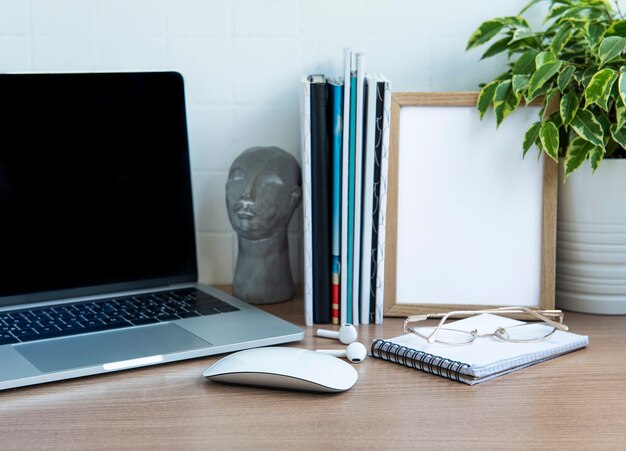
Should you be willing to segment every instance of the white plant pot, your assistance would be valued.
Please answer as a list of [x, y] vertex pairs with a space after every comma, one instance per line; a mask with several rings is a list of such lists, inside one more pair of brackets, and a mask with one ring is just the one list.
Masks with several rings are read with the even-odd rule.
[[601, 314], [626, 314], [626, 160], [608, 159], [603, 161], [594, 175], [587, 162], [567, 179], [567, 183], [563, 184], [563, 165], [561, 164], [558, 198], [556, 288], [556, 306], [561, 309], [581, 312]]

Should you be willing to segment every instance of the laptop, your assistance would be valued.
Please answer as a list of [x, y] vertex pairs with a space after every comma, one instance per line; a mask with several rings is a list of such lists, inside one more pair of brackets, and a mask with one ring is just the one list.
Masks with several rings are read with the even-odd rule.
[[300, 340], [304, 338], [304, 330], [206, 285], [199, 284], [183, 78], [176, 72], [134, 73], [0, 74], [0, 293], [0, 389], [11, 388]]

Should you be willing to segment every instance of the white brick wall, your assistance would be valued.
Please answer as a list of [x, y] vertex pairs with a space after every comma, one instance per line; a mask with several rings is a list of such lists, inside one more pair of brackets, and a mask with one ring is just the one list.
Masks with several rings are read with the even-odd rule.
[[[335, 75], [341, 74], [342, 50], [346, 46], [366, 52], [368, 70], [384, 73], [392, 80], [394, 91], [441, 90], [474, 90], [478, 83], [498, 74], [502, 67], [503, 59], [478, 63], [480, 52], [464, 53], [466, 40], [481, 21], [500, 15], [512, 15], [522, 8], [527, 0], [231, 0], [0, 0], [0, 71], [75, 71], [176, 70], [182, 73], [186, 81], [189, 128], [201, 278], [208, 283], [231, 283], [237, 250], [236, 241], [225, 212], [224, 187], [227, 172], [232, 161], [245, 148], [256, 145], [279, 145], [299, 157], [299, 79], [301, 74], [319, 72]], [[301, 272], [300, 231], [300, 211], [290, 227], [292, 270], [298, 280]]]

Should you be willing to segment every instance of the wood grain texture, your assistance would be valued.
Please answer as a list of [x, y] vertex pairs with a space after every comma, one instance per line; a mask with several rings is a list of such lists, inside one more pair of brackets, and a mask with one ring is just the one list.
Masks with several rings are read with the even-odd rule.
[[[400, 127], [400, 114], [402, 107], [421, 106], [426, 107], [430, 106], [473, 107], [477, 104], [478, 92], [401, 92], [392, 94], [392, 100], [387, 211], [387, 234], [385, 254], [385, 274], [384, 315], [390, 317], [405, 317], [409, 315], [457, 310], [473, 310], [491, 308], [495, 305], [459, 304], [397, 303], [397, 250], [402, 244], [398, 242], [398, 181], [400, 153], [399, 145]], [[535, 308], [548, 309], [555, 308], [556, 232], [557, 193], [558, 183], [558, 165], [548, 158], [545, 157], [543, 171], [541, 240], [541, 266], [539, 300]], [[545, 114], [549, 114], [558, 107], [558, 98], [545, 109]], [[528, 105], [532, 106], [542, 106], [545, 99], [539, 98]], [[525, 314], [516, 316], [516, 318], [526, 318]]]
[[[57, 449], [61, 450], [120, 449], [270, 449], [274, 450], [319, 449], [395, 450], [400, 449], [564, 449], [623, 449], [626, 442], [626, 352], [626, 316], [597, 316], [568, 313], [564, 319], [573, 331], [590, 335], [590, 347], [472, 387], [371, 357], [356, 367], [360, 379], [352, 389], [341, 394], [330, 395], [224, 385], [205, 381], [200, 374], [222, 356], [217, 356], [0, 392], [0, 450]], [[388, 318], [383, 325], [358, 326], [361, 341], [367, 345], [377, 338], [390, 338], [401, 334], [401, 319]], [[303, 304], [300, 298], [284, 303], [263, 308], [297, 324], [303, 325]], [[306, 327], [306, 339], [291, 346], [310, 348], [340, 348], [340, 343], [314, 336], [315, 327]]]
[[384, 297], [384, 315], [391, 315], [395, 305], [396, 296], [397, 244], [398, 228], [397, 224], [398, 210], [398, 195], [399, 145], [400, 115], [402, 97], [398, 97], [393, 93], [391, 101], [391, 111], [390, 122], [391, 122], [388, 164], [386, 217], [385, 230], [386, 228], [384, 270], [385, 274]]
[[[541, 306], [545, 309], [553, 308], [555, 304], [556, 257], [557, 229], [557, 212], [559, 169], [558, 163], [544, 155], [544, 162], [543, 173], [544, 181], [542, 199], [542, 220], [541, 265], [542, 269], [540, 285], [541, 287]], [[551, 114], [559, 110], [560, 96], [554, 96], [549, 105], [546, 106], [543, 117], [546, 118]]]

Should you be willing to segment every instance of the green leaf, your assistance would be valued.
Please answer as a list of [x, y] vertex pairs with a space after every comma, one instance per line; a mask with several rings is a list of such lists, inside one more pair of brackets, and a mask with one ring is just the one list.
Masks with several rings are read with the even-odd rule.
[[606, 145], [611, 138], [610, 131], [610, 127], [612, 123], [608, 117], [607, 113], [602, 111], [594, 115], [594, 116], [598, 122], [601, 126], [603, 133], [603, 145]]
[[606, 26], [604, 24], [596, 22], [591, 22], [586, 24], [584, 28], [586, 32], [587, 40], [590, 48], [593, 48], [598, 45], [598, 44], [603, 37], [606, 30]]
[[495, 55], [507, 50], [509, 48], [508, 44], [510, 39], [510, 35], [504, 38], [497, 41], [489, 47], [481, 57], [481, 60]]
[[504, 24], [502, 25], [514, 26], [518, 26], [523, 27], [530, 28], [530, 26], [527, 20], [520, 16], [505, 16], [507, 17], [502, 17], [497, 20], [499, 20]]
[[534, 32], [528, 27], [522, 26], [518, 26], [520, 27], [516, 27], [512, 38], [509, 42], [509, 44], [531, 37], [535, 36]]
[[616, 124], [612, 124], [610, 128], [610, 133], [613, 138], [618, 144], [624, 148], [626, 148], [626, 130], [624, 127], [620, 127]]
[[595, 172], [603, 159], [604, 158], [605, 150], [603, 146], [596, 146], [591, 150], [590, 155], [591, 164], [593, 172]]
[[593, 76], [598, 70], [600, 68], [593, 65], [591, 65], [585, 69], [580, 78], [580, 82], [583, 86], [587, 86]]
[[600, 44], [599, 51], [599, 55], [601, 63], [601, 66], [607, 62], [620, 55], [626, 45], [626, 38], [622, 37], [614, 36], [610, 36], [605, 38], [604, 38]]
[[561, 71], [557, 79], [557, 84], [561, 92], [564, 92], [570, 82], [575, 71], [576, 70], [574, 66], [568, 65]]
[[601, 125], [595, 118], [592, 113], [585, 109], [581, 109], [579, 108], [574, 117], [569, 124], [575, 132], [582, 138], [595, 145], [601, 146], [603, 143], [603, 133]]
[[573, 92], [569, 92], [562, 97], [560, 103], [560, 115], [564, 125], [567, 126], [575, 116], [577, 111], [579, 107], [580, 100], [578, 96]]
[[494, 80], [486, 85], [480, 90], [477, 101], [477, 108], [482, 119], [488, 108], [491, 103], [492, 103], [496, 89], [500, 82], [498, 80]]
[[547, 109], [550, 108], [550, 110], [546, 112], [551, 115], [556, 111], [558, 115], [558, 105], [554, 104], [555, 99], [560, 95], [560, 91], [552, 89], [545, 96], [542, 109], [540, 110], [539, 117], [544, 117]]
[[557, 6], [553, 6], [550, 10], [548, 14], [546, 16], [544, 22], [545, 23], [561, 15], [571, 7], [568, 5], [559, 5]]
[[528, 91], [531, 98], [534, 98], [534, 96], [543, 86], [550, 78], [556, 74], [562, 65], [562, 61], [557, 61], [553, 62], [549, 62], [539, 67], [533, 74], [530, 79]]
[[565, 169], [564, 177], [565, 179], [578, 168], [579, 168], [586, 159], [589, 153], [594, 146], [594, 145], [579, 137], [575, 137], [570, 142], [566, 150], [564, 163]]
[[613, 23], [607, 30], [606, 29], [605, 36], [613, 36], [626, 37], [626, 20], [619, 20], [614, 22]]
[[626, 106], [623, 101], [621, 97], [617, 97], [615, 103], [616, 119], [617, 127], [620, 128], [625, 124], [626, 124]]
[[595, 103], [602, 108], [602, 109], [608, 113], [609, 108], [608, 103], [612, 93], [613, 87], [618, 77], [618, 73], [614, 71], [612, 76], [599, 99]]
[[526, 131], [523, 143], [523, 155], [525, 156], [528, 151], [537, 140], [539, 137], [539, 132], [543, 123], [539, 121], [532, 124]]
[[554, 36], [550, 45], [550, 49], [554, 55], [558, 55], [569, 40], [571, 36], [571, 25], [565, 24]]
[[593, 103], [598, 103], [599, 106], [606, 110], [606, 105], [610, 91], [617, 77], [617, 73], [613, 69], [605, 68], [595, 73], [591, 79], [584, 92], [586, 103], [585, 107]]
[[540, 139], [543, 147], [546, 153], [554, 160], [558, 163], [559, 134], [558, 130], [554, 123], [550, 122], [544, 122], [541, 127], [539, 134]]
[[515, 94], [519, 96], [520, 91], [527, 88], [529, 83], [530, 77], [529, 75], [513, 75], [512, 80], [512, 86], [515, 93]]
[[563, 125], [563, 123], [559, 111], [556, 111], [548, 116], [547, 121], [552, 122], [559, 130]]
[[476, 47], [483, 44], [489, 40], [497, 34], [503, 28], [504, 24], [501, 19], [493, 19], [485, 22], [481, 24], [477, 30], [472, 34], [469, 40], [467, 45], [466, 50]]
[[621, 147], [612, 139], [610, 139], [608, 144], [604, 147], [605, 153], [605, 158], [608, 157], [612, 157], [612, 156], [616, 150], [621, 149]]
[[497, 126], [518, 106], [520, 99], [515, 93], [512, 88], [512, 81], [504, 81], [498, 85], [495, 91], [493, 105], [494, 103], [494, 110], [496, 117]]
[[622, 98], [622, 103], [626, 105], [626, 66], [622, 66], [620, 69], [620, 73], [618, 83], [618, 89], [621, 100]]
[[553, 62], [557, 60], [556, 56], [552, 52], [548, 52], [544, 51], [537, 54], [535, 58], [535, 66], [538, 68], [542, 66], [548, 62]]
[[518, 60], [514, 64], [512, 69], [512, 73], [518, 75], [528, 75], [532, 74], [535, 70], [535, 58], [537, 55], [537, 50], [531, 49], [521, 55]]
[[582, 22], [586, 22], [601, 18], [605, 12], [602, 9], [591, 6], [584, 5], [586, 6], [579, 6], [571, 8], [560, 17], [559, 22], [567, 21]]

